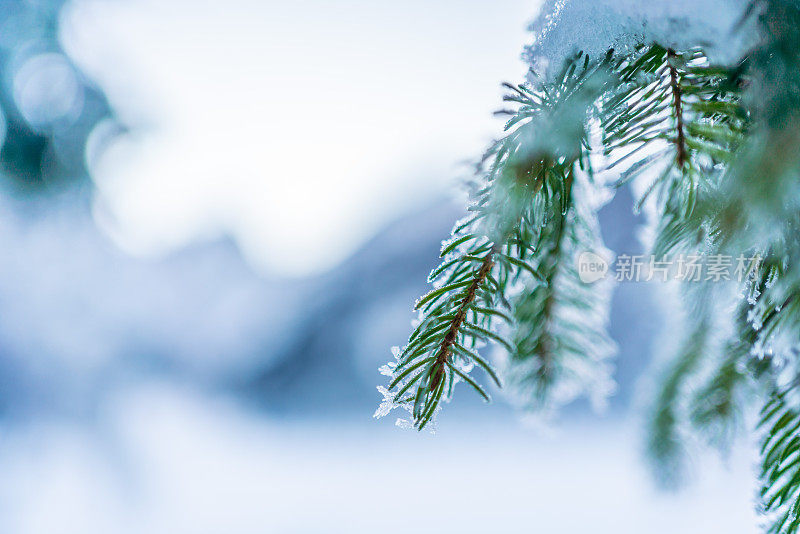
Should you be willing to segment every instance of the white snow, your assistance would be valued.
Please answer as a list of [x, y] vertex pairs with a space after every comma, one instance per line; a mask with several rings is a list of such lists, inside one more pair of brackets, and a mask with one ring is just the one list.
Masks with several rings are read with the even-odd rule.
[[601, 57], [609, 48], [624, 51], [643, 43], [648, 44], [654, 42], [680, 50], [701, 45], [712, 61], [727, 63], [736, 60], [753, 40], [753, 33], [750, 25], [737, 26], [744, 12], [748, 0], [547, 0], [530, 28], [534, 35], [533, 43], [526, 48], [525, 57], [536, 73], [547, 78], [558, 71], [566, 58], [578, 51], [583, 51], [591, 57]]
[[1, 498], [0, 531], [20, 534], [71, 533], [89, 534], [264, 533], [551, 532], [609, 534], [614, 533], [749, 534], [758, 532], [752, 501], [755, 484], [751, 473], [752, 455], [745, 445], [734, 450], [725, 468], [713, 453], [695, 458], [700, 476], [682, 492], [668, 495], [654, 490], [637, 449], [638, 432], [625, 423], [573, 424], [549, 439], [510, 423], [474, 419], [464, 426], [451, 419], [436, 436], [399, 432], [389, 425], [342, 424], [339, 420], [296, 425], [261, 418], [222, 399], [212, 399], [171, 385], [155, 383], [119, 393], [98, 416], [98, 429], [44, 422], [6, 434], [0, 442]]

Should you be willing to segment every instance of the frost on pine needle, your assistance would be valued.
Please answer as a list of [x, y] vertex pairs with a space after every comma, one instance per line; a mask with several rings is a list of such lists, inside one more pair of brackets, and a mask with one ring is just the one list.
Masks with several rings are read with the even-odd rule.
[[383, 399], [379, 406], [373, 415], [374, 418], [380, 418], [385, 416], [389, 414], [394, 407], [394, 395], [390, 393], [385, 387], [381, 386], [377, 386], [378, 392], [382, 395]]
[[545, 277], [544, 283], [533, 285], [515, 297], [513, 308], [516, 330], [512, 338], [513, 348], [505, 360], [503, 371], [509, 382], [507, 392], [513, 403], [527, 411], [549, 416], [559, 407], [569, 403], [581, 396], [588, 398], [596, 409], [603, 409], [608, 397], [615, 390], [610, 359], [616, 351], [616, 346], [606, 333], [613, 280], [608, 278], [587, 283], [581, 280], [579, 258], [586, 251], [608, 258], [611, 254], [602, 246], [595, 212], [588, 207], [593, 188], [581, 173], [576, 173], [576, 178], [567, 192], [569, 207], [563, 216], [555, 215], [548, 220], [537, 244], [543, 252], [536, 267]]

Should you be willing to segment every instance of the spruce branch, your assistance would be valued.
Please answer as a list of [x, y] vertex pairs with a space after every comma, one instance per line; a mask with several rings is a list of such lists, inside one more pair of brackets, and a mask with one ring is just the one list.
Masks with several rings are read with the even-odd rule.
[[760, 452], [762, 459], [761, 475], [762, 485], [760, 492], [763, 511], [771, 521], [767, 531], [772, 534], [787, 534], [797, 532], [800, 527], [800, 410], [787, 399], [785, 392], [776, 391], [765, 405], [761, 413], [760, 426], [764, 432], [764, 440]]
[[497, 322], [514, 320], [507, 315], [509, 291], [521, 284], [543, 284], [545, 280], [532, 259], [540, 253], [536, 245], [544, 225], [554, 214], [565, 215], [569, 208], [566, 192], [571, 188], [570, 176], [575, 165], [587, 165], [585, 124], [589, 109], [607, 84], [609, 56], [593, 64], [586, 55], [578, 54], [566, 67], [555, 82], [530, 87], [505, 85], [511, 91], [504, 100], [518, 104], [518, 111], [505, 125], [507, 136], [491, 146], [478, 167], [484, 183], [475, 194], [471, 217], [455, 226], [452, 239], [442, 247], [443, 262], [429, 276], [435, 287], [416, 303], [421, 319], [403, 350], [397, 352], [396, 360], [381, 370], [392, 378], [388, 388], [379, 388], [385, 399], [374, 415], [383, 416], [397, 406], [410, 412], [412, 425], [420, 430], [430, 423], [442, 401], [450, 400], [456, 382], [464, 381], [488, 402], [489, 396], [471, 374], [476, 365], [485, 371], [499, 387], [500, 381], [492, 366], [475, 351], [486, 343], [498, 343], [513, 352], [512, 344], [498, 331]]
[[547, 222], [537, 244], [537, 270], [543, 274], [546, 283], [525, 288], [513, 301], [513, 314], [516, 326], [513, 337], [513, 350], [509, 353], [504, 370], [510, 395], [515, 404], [530, 412], [547, 414], [584, 394], [599, 408], [614, 388], [609, 360], [617, 348], [606, 332], [610, 294], [610, 281], [594, 281], [588, 283], [581, 280], [577, 262], [581, 253], [606, 254], [599, 237], [599, 230], [586, 196], [592, 185], [572, 168], [566, 176], [564, 211], [553, 215]]
[[684, 341], [677, 354], [672, 360], [670, 368], [655, 400], [655, 409], [651, 419], [647, 445], [649, 458], [654, 462], [653, 466], [660, 483], [668, 487], [673, 487], [678, 485], [683, 476], [685, 453], [683, 449], [684, 439], [680, 431], [685, 406], [681, 402], [686, 392], [687, 382], [697, 370], [708, 347], [709, 329], [710, 325], [704, 322], [700, 322], [691, 329], [691, 333]]
[[623, 168], [616, 185], [621, 186], [640, 176], [647, 176], [649, 182], [637, 204], [637, 210], [654, 195], [659, 221], [653, 253], [659, 256], [674, 252], [695, 252], [717, 233], [716, 208], [707, 199], [718, 190], [721, 172], [742, 139], [747, 117], [740, 103], [742, 82], [740, 69], [712, 66], [699, 48], [680, 53], [656, 44], [642, 48], [631, 57], [623, 57], [617, 66], [621, 84], [603, 103], [601, 118], [604, 136], [604, 153], [612, 160], [607, 169]]
[[769, 521], [768, 532], [778, 534], [796, 533], [800, 525], [800, 431], [800, 369], [798, 365], [800, 342], [800, 289], [794, 276], [787, 276], [787, 258], [798, 258], [797, 242], [794, 238], [776, 250], [768, 250], [760, 278], [753, 282], [747, 318], [748, 336], [746, 343], [749, 347], [748, 359], [750, 367], [756, 371], [751, 374], [760, 380], [765, 387], [768, 396], [760, 417], [759, 427], [762, 431], [761, 466], [761, 507]]
[[[609, 96], [603, 107], [604, 151], [612, 160], [611, 169], [623, 162], [628, 166], [620, 175], [619, 186], [639, 176], [650, 180], [637, 206], [649, 201], [653, 203], [656, 222], [656, 233], [652, 252], [656, 258], [671, 254], [708, 255], [721, 252], [720, 197], [725, 170], [745, 138], [750, 118], [741, 100], [746, 77], [740, 66], [726, 67], [711, 65], [700, 49], [679, 52], [656, 45], [641, 48], [633, 57], [622, 59], [619, 65], [621, 83], [616, 93]], [[734, 392], [742, 383], [740, 371], [746, 363], [750, 348], [745, 342], [746, 334], [724, 344], [712, 337], [717, 329], [719, 310], [707, 302], [721, 302], [710, 283], [686, 282], [683, 287], [687, 318], [682, 342], [675, 353], [653, 403], [647, 448], [658, 478], [667, 485], [675, 485], [680, 481], [684, 457], [684, 426], [690, 422], [700, 425], [715, 425], [716, 434], [706, 427], [708, 437], [720, 446], [725, 446], [736, 411]], [[710, 369], [714, 369], [699, 390], [703, 393], [686, 398], [688, 385], [700, 379], [700, 373]]]
[[748, 369], [751, 358], [751, 351], [757, 333], [750, 325], [748, 318], [750, 306], [746, 301], [740, 301], [733, 337], [724, 343], [722, 355], [717, 360], [710, 374], [696, 390], [690, 400], [689, 419], [693, 427], [712, 445], [722, 450], [726, 450], [740, 428], [743, 397], [746, 393], [752, 393], [748, 379]]
[[746, 61], [749, 83], [743, 97], [752, 120], [746, 140], [726, 172], [722, 212], [720, 218], [725, 227], [726, 238], [734, 247], [745, 248], [769, 238], [773, 231], [782, 227], [785, 220], [793, 218], [800, 207], [800, 94], [797, 87], [800, 68], [800, 4], [790, 0], [752, 0], [748, 16], [753, 18], [760, 38], [758, 44], [748, 54]]

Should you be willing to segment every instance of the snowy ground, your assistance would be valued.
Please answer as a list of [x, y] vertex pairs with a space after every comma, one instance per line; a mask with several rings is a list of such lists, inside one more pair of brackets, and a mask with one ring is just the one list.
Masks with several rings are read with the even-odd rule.
[[406, 432], [371, 421], [284, 423], [264, 419], [224, 400], [215, 400], [170, 385], [156, 384], [121, 393], [101, 412], [92, 428], [63, 424], [7, 429], [0, 445], [2, 502], [0, 531], [20, 533], [141, 533], [389, 532], [418, 531], [498, 532], [691, 533], [725, 532], [729, 534], [756, 532], [756, 519], [752, 511], [753, 481], [746, 453], [734, 453], [725, 469], [714, 456], [699, 462], [699, 476], [687, 489], [676, 494], [658, 493], [651, 485], [639, 454], [636, 428], [626, 423], [575, 424], [548, 438], [509, 422], [450, 420], [434, 435]]

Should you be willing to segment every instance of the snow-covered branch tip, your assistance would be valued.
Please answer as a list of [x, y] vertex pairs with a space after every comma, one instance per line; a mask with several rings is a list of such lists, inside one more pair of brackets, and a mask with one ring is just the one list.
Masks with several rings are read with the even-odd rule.
[[567, 65], [557, 81], [533, 87], [513, 86], [504, 100], [518, 104], [517, 111], [506, 124], [506, 137], [491, 146], [479, 167], [483, 185], [476, 193], [469, 217], [456, 225], [451, 238], [442, 247], [442, 262], [429, 276], [435, 287], [418, 301], [419, 322], [406, 345], [381, 372], [391, 377], [388, 387], [378, 387], [385, 398], [375, 415], [379, 418], [398, 406], [408, 411], [412, 418], [399, 422], [422, 429], [430, 423], [443, 401], [450, 401], [457, 382], [464, 381], [488, 402], [490, 396], [474, 377], [474, 367], [479, 367], [499, 388], [502, 381], [492, 365], [477, 352], [484, 343], [498, 343], [510, 353], [517, 352], [503, 333], [514, 327], [509, 297], [525, 286], [529, 287], [548, 283], [537, 268], [552, 251], [537, 244], [549, 221], [566, 216], [571, 210], [567, 194], [571, 187], [571, 175], [575, 167], [588, 165], [585, 123], [590, 107], [605, 88], [610, 55], [601, 61], [592, 62], [580, 53]]

